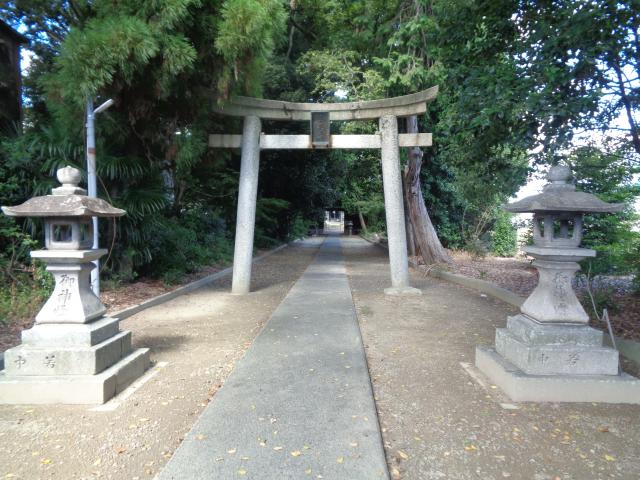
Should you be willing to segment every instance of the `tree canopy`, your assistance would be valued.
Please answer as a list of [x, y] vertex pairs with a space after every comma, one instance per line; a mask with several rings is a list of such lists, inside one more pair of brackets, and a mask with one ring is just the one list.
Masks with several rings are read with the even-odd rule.
[[[23, 133], [6, 137], [0, 145], [3, 204], [15, 203], [51, 187], [50, 174], [63, 163], [84, 167], [84, 111], [87, 100], [114, 98], [115, 106], [97, 118], [99, 194], [130, 213], [117, 224], [104, 225], [101, 243], [116, 246], [107, 265], [112, 275], [128, 278], [153, 271], [175, 272], [228, 258], [235, 214], [239, 161], [237, 154], [207, 148], [207, 133], [240, 131], [240, 123], [217, 115], [213, 107], [236, 93], [294, 101], [335, 102], [372, 99], [407, 94], [439, 84], [439, 97], [418, 120], [420, 130], [434, 133], [434, 146], [424, 150], [417, 178], [421, 196], [441, 242], [447, 247], [459, 248], [483, 239], [490, 241], [494, 222], [505, 222], [496, 209], [519, 189], [535, 164], [547, 165], [565, 159], [577, 166], [581, 185], [599, 184], [603, 172], [617, 171], [628, 187], [626, 201], [633, 202], [640, 148], [637, 130], [640, 14], [633, 0], [616, 1], [442, 0], [172, 0], [15, 0], [2, 3], [0, 14], [29, 38], [35, 57], [24, 82], [27, 101]], [[341, 206], [371, 229], [384, 230], [380, 166], [378, 152], [276, 152], [263, 152], [259, 186], [257, 243], [262, 246], [305, 232], [309, 224], [320, 220], [322, 208]], [[343, 122], [333, 127], [340, 132], [374, 132], [376, 124]], [[264, 130], [294, 133], [305, 132], [306, 125], [266, 122]], [[619, 187], [619, 183], [597, 193], [608, 195]], [[623, 229], [635, 220], [630, 212]]]

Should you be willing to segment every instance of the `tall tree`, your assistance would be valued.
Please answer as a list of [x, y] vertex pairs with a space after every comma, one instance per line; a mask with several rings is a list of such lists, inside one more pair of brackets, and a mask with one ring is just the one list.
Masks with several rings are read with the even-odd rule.
[[[520, 51], [518, 63], [524, 77], [533, 81], [533, 88], [529, 97], [529, 109], [538, 112], [540, 138], [544, 148], [553, 153], [569, 145], [576, 132], [595, 130], [612, 132], [621, 131], [636, 153], [636, 162], [640, 161], [640, 133], [638, 125], [640, 110], [640, 11], [637, 0], [601, 0], [585, 2], [559, 2], [545, 1], [522, 1], [514, 18], [519, 34]], [[615, 121], [620, 116], [623, 122]]]
[[[82, 168], [83, 127], [84, 107], [89, 97], [113, 98], [116, 105], [100, 117], [97, 128], [99, 192], [130, 213], [117, 228], [121, 253], [134, 249], [136, 263], [148, 262], [150, 258], [149, 242], [163, 217], [179, 217], [192, 205], [210, 202], [211, 207], [233, 210], [234, 196], [215, 197], [212, 192], [229, 188], [227, 169], [236, 167], [228, 156], [208, 151], [206, 133], [220, 129], [221, 119], [211, 113], [214, 102], [234, 92], [259, 93], [266, 61], [281, 36], [287, 12], [280, 0], [253, 0], [203, 1], [199, 0], [85, 1], [46, 0], [32, 2], [17, 0], [2, 3], [0, 13], [25, 26], [38, 57], [26, 83], [32, 89], [34, 106], [29, 112], [29, 128], [26, 134], [49, 159], [43, 166], [49, 173], [62, 161], [71, 161]], [[67, 160], [55, 154], [65, 144], [70, 144], [81, 153]], [[30, 146], [28, 153], [41, 158]], [[106, 236], [110, 242], [114, 232], [109, 231]]]

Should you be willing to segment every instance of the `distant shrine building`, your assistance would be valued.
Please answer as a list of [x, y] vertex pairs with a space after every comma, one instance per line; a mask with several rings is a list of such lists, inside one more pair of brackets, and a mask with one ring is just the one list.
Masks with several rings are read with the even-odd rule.
[[334, 208], [332, 209], [325, 210], [325, 216], [324, 220], [323, 231], [325, 234], [332, 233], [338, 233], [342, 234], [345, 230], [345, 214], [344, 210]]

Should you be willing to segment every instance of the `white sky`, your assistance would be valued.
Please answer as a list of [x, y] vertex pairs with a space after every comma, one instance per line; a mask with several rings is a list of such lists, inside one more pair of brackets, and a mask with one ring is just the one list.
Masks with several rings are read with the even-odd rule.
[[21, 67], [22, 75], [24, 76], [27, 74], [31, 64], [31, 61], [34, 56], [35, 55], [33, 51], [23, 48], [21, 50]]

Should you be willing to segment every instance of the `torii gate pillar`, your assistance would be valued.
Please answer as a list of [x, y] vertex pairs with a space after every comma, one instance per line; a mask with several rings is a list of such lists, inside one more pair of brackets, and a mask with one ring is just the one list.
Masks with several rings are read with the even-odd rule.
[[400, 165], [398, 129], [397, 116], [387, 115], [379, 118], [379, 127], [381, 138], [381, 154], [384, 196], [391, 278], [392, 287], [384, 290], [386, 294], [394, 295], [421, 294], [420, 290], [409, 286], [408, 256], [407, 251], [405, 218], [404, 214], [403, 193]]
[[259, 169], [261, 119], [256, 116], [246, 116], [244, 120], [241, 150], [241, 160], [235, 242], [232, 287], [232, 293], [243, 295], [249, 293], [250, 289], [253, 249]]

